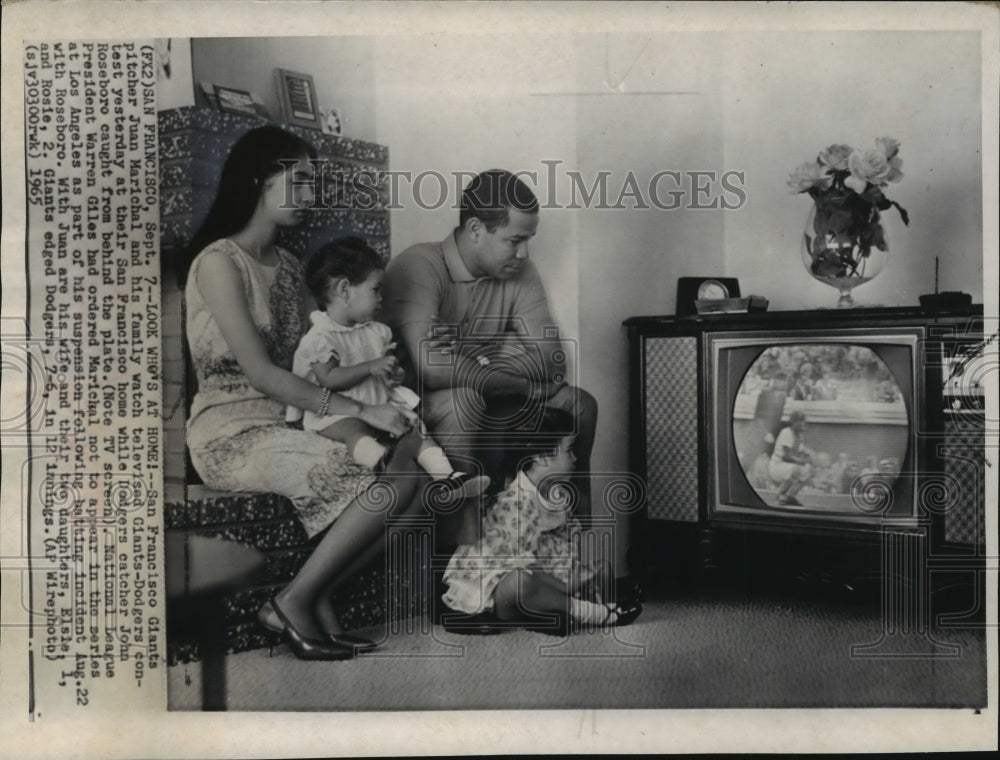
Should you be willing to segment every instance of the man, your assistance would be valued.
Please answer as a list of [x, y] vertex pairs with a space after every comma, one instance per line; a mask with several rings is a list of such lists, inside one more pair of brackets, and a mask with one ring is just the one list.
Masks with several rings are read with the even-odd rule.
[[802, 506], [795, 496], [812, 476], [812, 451], [804, 446], [804, 433], [806, 425], [806, 418], [804, 412], [796, 411], [790, 414], [788, 425], [779, 432], [769, 464], [769, 473], [772, 479], [780, 484], [777, 501], [779, 505]]
[[[383, 315], [406, 349], [405, 363], [414, 388], [422, 396], [422, 415], [428, 427], [452, 458], [474, 457], [483, 463], [488, 475], [499, 481], [503, 429], [517, 426], [528, 430], [544, 406], [564, 409], [575, 416], [576, 432], [573, 448], [580, 474], [575, 480], [578, 502], [574, 511], [585, 518], [590, 513], [589, 466], [597, 419], [597, 403], [589, 393], [566, 383], [565, 354], [540, 276], [529, 258], [529, 244], [539, 224], [539, 203], [527, 185], [508, 171], [492, 169], [473, 178], [462, 194], [458, 227], [441, 242], [416, 244], [391, 260], [384, 283]], [[465, 530], [455, 530], [455, 543], [473, 539], [477, 514], [466, 511]]]
[[[450, 455], [482, 460], [491, 477], [497, 475], [496, 447], [504, 428], [516, 424], [527, 427], [542, 405], [562, 408], [574, 414], [578, 423], [574, 449], [581, 472], [588, 469], [598, 409], [592, 395], [566, 384], [565, 355], [539, 274], [529, 258], [528, 244], [538, 228], [538, 202], [530, 188], [507, 171], [491, 170], [476, 176], [463, 191], [458, 227], [443, 242], [414, 245], [391, 260], [383, 286], [383, 315], [403, 343], [408, 374], [421, 397], [424, 422]], [[581, 503], [577, 511], [587, 515], [590, 503]]]

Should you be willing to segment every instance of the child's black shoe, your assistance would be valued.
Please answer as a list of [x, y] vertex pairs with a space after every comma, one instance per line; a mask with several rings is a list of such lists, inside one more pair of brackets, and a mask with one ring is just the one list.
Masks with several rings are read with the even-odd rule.
[[506, 630], [504, 626], [493, 614], [486, 612], [471, 615], [450, 611], [441, 615], [441, 624], [446, 631], [461, 635], [494, 635], [501, 634]]

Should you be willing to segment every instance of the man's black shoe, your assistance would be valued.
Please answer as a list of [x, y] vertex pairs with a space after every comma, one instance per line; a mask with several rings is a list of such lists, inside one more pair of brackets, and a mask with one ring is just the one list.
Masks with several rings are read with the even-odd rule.
[[570, 634], [571, 619], [567, 613], [526, 613], [522, 619], [501, 621], [492, 614], [487, 612], [471, 615], [454, 612], [443, 613], [440, 622], [446, 631], [460, 635], [496, 635], [511, 630], [519, 629], [559, 637], [566, 637]]

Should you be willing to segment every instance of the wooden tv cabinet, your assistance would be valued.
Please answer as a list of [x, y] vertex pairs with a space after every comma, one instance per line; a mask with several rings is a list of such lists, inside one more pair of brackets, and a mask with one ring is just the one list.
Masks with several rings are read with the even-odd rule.
[[[981, 586], [985, 571], [984, 498], [985, 425], [982, 398], [969, 393], [951, 396], [944, 380], [956, 360], [975, 353], [984, 343], [983, 307], [974, 306], [961, 313], [929, 314], [916, 307], [879, 308], [675, 316], [634, 317], [627, 320], [630, 364], [630, 469], [646, 482], [646, 507], [632, 533], [641, 537], [632, 549], [634, 564], [643, 568], [650, 585], [709, 587], [721, 577], [737, 584], [810, 578], [853, 589], [868, 579], [882, 592], [889, 576], [900, 576], [910, 588], [924, 584]], [[711, 396], [707, 347], [717, 333], [843, 335], [846, 342], [857, 329], [917, 328], [920, 335], [914, 404], [922, 405], [918, 444], [922, 454], [912, 462], [927, 471], [914, 477], [918, 513], [915, 527], [860, 531], [824, 524], [813, 526], [763, 520], [719, 520], [713, 504], [712, 471]]]

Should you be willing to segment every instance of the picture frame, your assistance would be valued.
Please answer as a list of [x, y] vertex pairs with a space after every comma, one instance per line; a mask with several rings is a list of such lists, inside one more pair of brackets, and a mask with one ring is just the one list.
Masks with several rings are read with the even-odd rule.
[[317, 102], [314, 81], [311, 75], [280, 68], [275, 68], [275, 75], [282, 112], [282, 119], [288, 124], [317, 130], [321, 130], [321, 121], [320, 110]]
[[216, 84], [213, 87], [218, 110], [222, 112], [251, 116], [258, 116], [259, 112], [252, 95], [247, 91], [227, 87]]
[[206, 81], [201, 81], [199, 84], [199, 89], [202, 97], [204, 98], [206, 106], [214, 110], [219, 110], [218, 99], [215, 90], [215, 86], [213, 83]]

